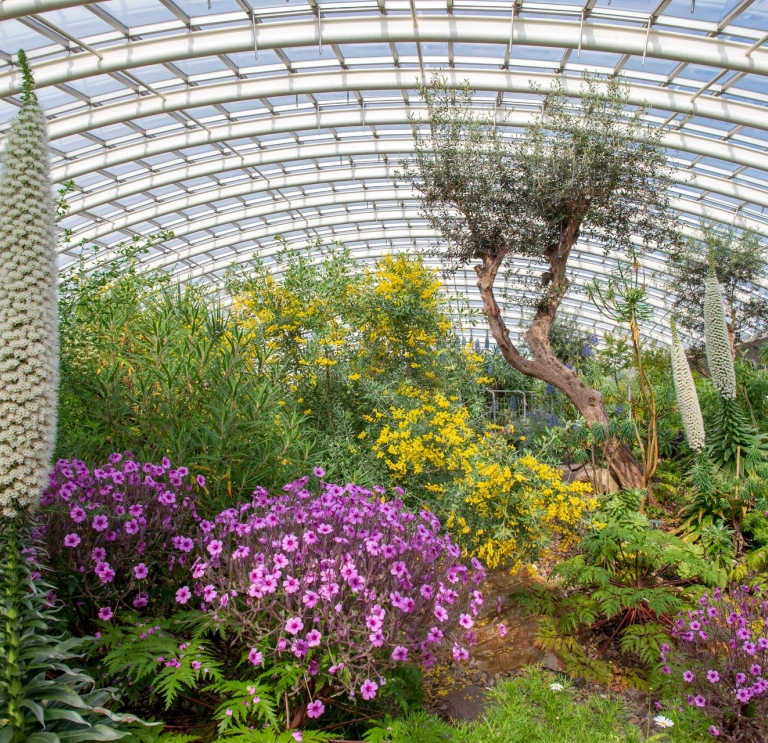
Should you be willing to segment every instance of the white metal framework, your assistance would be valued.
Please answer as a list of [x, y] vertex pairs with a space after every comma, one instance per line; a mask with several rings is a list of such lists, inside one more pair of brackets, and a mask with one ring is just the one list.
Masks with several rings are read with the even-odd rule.
[[[423, 116], [424, 108], [414, 88], [439, 68], [455, 88], [469, 80], [479, 107], [495, 111], [507, 134], [513, 137], [540, 109], [541, 95], [531, 92], [532, 82], [544, 93], [557, 78], [578, 99], [583, 71], [622, 76], [631, 84], [629, 105], [648, 104], [647, 121], [660, 128], [675, 172], [674, 201], [683, 231], [691, 232], [701, 216], [768, 234], [768, 0], [340, 0], [0, 0], [0, 131], [4, 131], [19, 106], [20, 76], [15, 60], [19, 47], [27, 52], [49, 120], [53, 175], [58, 187], [72, 179], [68, 214], [60, 225], [71, 232], [59, 255], [62, 269], [78, 260], [87, 245], [90, 266], [109, 260], [122, 241], [172, 229], [175, 238], [158, 244], [144, 258], [147, 267], [162, 268], [181, 278], [218, 285], [229, 266], [246, 264], [255, 253], [274, 263], [279, 234], [298, 246], [315, 238], [344, 241], [364, 263], [388, 251], [426, 248], [440, 240], [421, 217], [411, 190], [398, 180], [399, 164], [414, 152], [410, 115]], [[584, 240], [572, 260], [574, 284], [566, 304], [586, 326], [607, 327], [580, 287], [611, 269], [616, 259]], [[654, 320], [648, 335], [666, 340], [668, 300], [664, 287], [665, 255], [647, 257]], [[473, 306], [480, 306], [470, 267], [447, 281], [447, 290], [465, 293]], [[510, 309], [507, 319], [513, 331], [520, 328], [520, 309]]]

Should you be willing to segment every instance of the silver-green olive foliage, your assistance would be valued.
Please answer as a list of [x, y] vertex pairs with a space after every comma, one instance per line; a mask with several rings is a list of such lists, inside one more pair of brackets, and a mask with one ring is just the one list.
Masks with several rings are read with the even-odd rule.
[[[537, 264], [566, 260], [575, 239], [587, 237], [610, 252], [628, 253], [642, 245], [651, 250], [680, 242], [669, 207], [670, 172], [664, 150], [659, 146], [661, 132], [644, 124], [644, 108], [627, 108], [627, 88], [616, 78], [603, 82], [587, 75], [584, 79], [580, 101], [569, 99], [558, 82], [544, 99], [544, 108], [522, 132], [504, 126], [503, 112], [478, 112], [470, 89], [451, 90], [438, 74], [420, 91], [428, 106], [428, 122], [413, 121], [419, 127], [415, 166], [404, 168], [404, 175], [419, 193], [426, 218], [445, 240], [439, 252], [455, 268], [486, 255], [527, 258]], [[555, 277], [551, 271], [540, 274], [539, 303], [554, 293], [561, 298], [568, 286], [548, 286]], [[528, 269], [507, 259], [506, 268], [512, 276], [524, 281]], [[569, 226], [573, 239], [570, 245], [562, 240]]]

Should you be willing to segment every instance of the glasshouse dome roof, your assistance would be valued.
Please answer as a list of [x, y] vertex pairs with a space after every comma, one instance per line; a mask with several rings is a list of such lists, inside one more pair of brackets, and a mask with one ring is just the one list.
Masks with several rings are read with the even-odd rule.
[[[173, 230], [174, 238], [158, 242], [141, 258], [147, 268], [162, 268], [183, 279], [217, 285], [231, 265], [245, 263], [256, 253], [273, 261], [282, 237], [297, 248], [310, 240], [343, 241], [363, 263], [386, 252], [430, 247], [439, 238], [423, 218], [410, 187], [397, 178], [400, 163], [414, 151], [414, 132], [408, 115], [425, 111], [416, 84], [442, 69], [449, 86], [471, 85], [477, 106], [496, 111], [513, 135], [541, 109], [541, 93], [560, 77], [566, 92], [578, 98], [584, 70], [606, 77], [621, 74], [630, 85], [629, 105], [648, 104], [647, 120], [664, 130], [663, 141], [675, 170], [674, 202], [683, 231], [693, 231], [701, 216], [768, 235], [768, 150], [768, 0], [601, 0], [545, 2], [522, 0], [209, 0], [1, 0], [0, 5], [0, 89], [4, 130], [20, 105], [21, 75], [15, 62], [18, 49], [26, 50], [49, 121], [53, 179], [58, 189], [71, 180], [59, 266], [72, 265], [86, 248], [92, 265], [106, 261], [125, 240]], [[571, 263], [576, 279], [565, 306], [587, 325], [606, 326], [578, 285], [609, 271], [614, 257], [583, 240]], [[649, 335], [666, 339], [668, 302], [664, 289], [665, 256], [657, 254], [647, 259], [655, 316]], [[481, 306], [470, 267], [448, 280], [448, 289], [465, 293], [476, 307]], [[520, 327], [515, 308], [507, 319], [511, 328]]]

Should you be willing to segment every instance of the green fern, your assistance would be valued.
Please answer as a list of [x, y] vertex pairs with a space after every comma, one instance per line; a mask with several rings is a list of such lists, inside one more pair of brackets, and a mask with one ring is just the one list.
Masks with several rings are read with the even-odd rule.
[[125, 615], [123, 624], [113, 622], [105, 626], [99, 645], [105, 651], [104, 664], [113, 677], [126, 679], [125, 686], [133, 700], [145, 695], [148, 687], [152, 687], [151, 696], [160, 695], [167, 710], [183, 690], [195, 689], [201, 684], [221, 680], [221, 664], [207, 648], [206, 632], [208, 619], [202, 612], [185, 612], [168, 619], [156, 620], [141, 620], [134, 614]]
[[[646, 516], [639, 513], [642, 491], [623, 491], [607, 499], [594, 517], [593, 526], [582, 540], [579, 554], [559, 564], [551, 574], [565, 591], [535, 585], [517, 600], [530, 613], [545, 614], [538, 633], [541, 646], [556, 651], [566, 664], [569, 673], [581, 673], [586, 678], [611, 678], [611, 666], [599, 660], [610, 642], [615, 640], [620, 651], [641, 665], [633, 674], [622, 674], [623, 683], [647, 684], [656, 672], [659, 645], [668, 637], [663, 626], [671, 624], [671, 618], [688, 605], [699, 585], [711, 586], [725, 584], [725, 572], [707, 558], [701, 545], [687, 543], [678, 537], [654, 528]], [[610, 636], [593, 658], [588, 657], [577, 640], [587, 632], [606, 627]]]
[[303, 743], [329, 743], [335, 739], [332, 733], [310, 730], [277, 732], [271, 727], [249, 729], [248, 727], [239, 726], [229, 729], [218, 736], [217, 741], [227, 741], [227, 743], [295, 743], [299, 740]]
[[619, 642], [619, 646], [622, 652], [634, 655], [639, 658], [644, 665], [650, 667], [658, 663], [661, 653], [661, 646], [668, 641], [668, 635], [665, 627], [657, 623], [630, 625], [622, 634]]
[[224, 698], [213, 715], [218, 721], [218, 730], [221, 735], [232, 729], [241, 729], [255, 724], [277, 726], [278, 721], [272, 689], [256, 681], [227, 680], [218, 682], [205, 689]]

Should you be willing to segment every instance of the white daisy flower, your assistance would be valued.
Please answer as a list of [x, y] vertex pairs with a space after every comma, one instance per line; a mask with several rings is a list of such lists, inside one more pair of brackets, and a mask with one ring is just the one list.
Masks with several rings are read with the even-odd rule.
[[553, 691], [557, 691], [558, 692], [562, 691], [564, 688], [563, 684], [557, 683], [552, 683], [549, 688]]
[[670, 719], [662, 715], [658, 715], [653, 718], [653, 722], [660, 728], [670, 728], [674, 726], [674, 722]]

